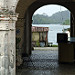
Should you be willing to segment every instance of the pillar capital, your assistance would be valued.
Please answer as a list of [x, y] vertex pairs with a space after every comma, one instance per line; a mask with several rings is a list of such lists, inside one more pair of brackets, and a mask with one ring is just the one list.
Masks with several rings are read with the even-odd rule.
[[3, 30], [7, 31], [8, 30], [15, 30], [15, 24], [17, 20], [18, 15], [8, 15], [10, 16], [6, 15], [0, 15], [0, 30], [2, 31]]
[[[7, 10], [5, 9], [0, 11], [0, 30], [10, 30], [10, 29], [12, 30], [15, 29], [15, 24], [17, 20], [18, 14], [17, 13], [14, 13]], [[5, 11], [7, 11], [5, 12]], [[5, 11], [4, 10], [5, 10]]]
[[17, 21], [18, 14], [11, 14], [13, 15], [9, 14], [7, 15], [3, 14], [0, 14], [0, 21]]

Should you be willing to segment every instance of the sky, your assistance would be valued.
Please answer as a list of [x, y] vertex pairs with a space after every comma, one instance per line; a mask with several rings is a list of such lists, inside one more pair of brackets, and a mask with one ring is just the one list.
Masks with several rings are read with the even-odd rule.
[[48, 16], [52, 16], [54, 13], [63, 11], [68, 10], [68, 9], [63, 6], [57, 5], [46, 5], [44, 6], [43, 6], [36, 10], [34, 14], [47, 14]]

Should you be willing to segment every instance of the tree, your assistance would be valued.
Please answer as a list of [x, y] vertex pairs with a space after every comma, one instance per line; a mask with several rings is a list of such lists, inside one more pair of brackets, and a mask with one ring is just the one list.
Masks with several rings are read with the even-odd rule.
[[70, 20], [68, 19], [64, 21], [63, 24], [64, 25], [70, 25]]

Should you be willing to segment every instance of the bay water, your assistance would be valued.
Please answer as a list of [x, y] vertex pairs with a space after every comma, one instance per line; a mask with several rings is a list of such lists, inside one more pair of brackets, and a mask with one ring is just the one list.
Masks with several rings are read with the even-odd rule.
[[71, 28], [70, 27], [70, 25], [66, 25], [54, 24], [32, 24], [32, 26], [43, 27], [49, 27], [48, 36], [48, 43], [52, 42], [55, 46], [56, 45], [58, 44], [57, 41], [57, 33], [63, 33], [63, 29]]

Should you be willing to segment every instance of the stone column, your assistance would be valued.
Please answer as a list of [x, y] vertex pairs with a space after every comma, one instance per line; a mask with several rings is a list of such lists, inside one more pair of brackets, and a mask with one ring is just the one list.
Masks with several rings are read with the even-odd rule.
[[[24, 23], [25, 23], [25, 19], [24, 18], [18, 18], [18, 20], [16, 24], [16, 38], [17, 38], [17, 40], [19, 40], [19, 42], [17, 43], [17, 48], [20, 54], [22, 53], [25, 52], [25, 48], [24, 48]], [[22, 52], [20, 53], [20, 52]]]
[[17, 53], [16, 54], [17, 58], [16, 56], [17, 63], [16, 64], [17, 67], [21, 65], [23, 63], [22, 54], [23, 52], [24, 54], [26, 49], [23, 47], [25, 47], [24, 42], [24, 25], [25, 19], [23, 18], [18, 18], [18, 20], [16, 24], [16, 47]]
[[26, 40], [25, 38], [26, 46], [25, 44], [26, 48], [26, 53], [29, 55], [31, 55], [31, 43], [32, 45], [31, 40], [31, 28], [32, 24], [31, 26], [32, 20], [30, 17], [30, 15], [29, 11], [27, 11], [26, 18], [25, 31], [25, 36]]
[[71, 42], [73, 43], [74, 47], [74, 61], [75, 59], [75, 13], [71, 14]]
[[71, 14], [71, 37], [74, 37], [75, 35], [75, 27], [74, 29], [75, 26], [74, 17], [75, 16]]
[[17, 75], [15, 74], [16, 72], [15, 73], [16, 69], [15, 66], [16, 68], [16, 55], [15, 57], [16, 53], [15, 46], [16, 48], [15, 41], [15, 23], [17, 19], [17, 15], [12, 15], [6, 16], [8, 15], [4, 15], [0, 16], [0, 75]]

